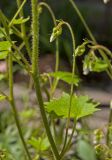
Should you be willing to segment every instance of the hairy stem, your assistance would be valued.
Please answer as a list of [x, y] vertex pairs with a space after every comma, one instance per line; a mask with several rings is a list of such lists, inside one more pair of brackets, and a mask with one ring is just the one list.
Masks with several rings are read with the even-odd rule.
[[42, 118], [46, 131], [49, 141], [50, 142], [53, 153], [55, 156], [56, 160], [59, 160], [60, 158], [58, 151], [52, 136], [48, 122], [45, 111], [43, 101], [42, 95], [41, 91], [39, 78], [40, 78], [38, 66], [38, 62], [39, 50], [38, 48], [39, 44], [39, 24], [38, 19], [39, 17], [37, 7], [37, 0], [31, 0], [32, 10], [32, 77], [33, 75], [34, 84], [35, 88], [38, 101], [39, 105]]
[[14, 99], [13, 90], [13, 69], [12, 71], [13, 66], [12, 61], [12, 56], [10, 51], [9, 56], [9, 89], [10, 93], [9, 98], [10, 105], [12, 106], [12, 109], [15, 121], [18, 131], [20, 137], [26, 153], [29, 160], [31, 160], [30, 154], [27, 147], [26, 143], [24, 139], [22, 131], [19, 120], [18, 111], [17, 111]]

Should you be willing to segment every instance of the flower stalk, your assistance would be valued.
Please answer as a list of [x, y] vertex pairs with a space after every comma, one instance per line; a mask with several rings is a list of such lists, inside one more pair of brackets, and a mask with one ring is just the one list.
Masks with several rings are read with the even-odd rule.
[[13, 113], [15, 121], [18, 131], [20, 137], [26, 153], [29, 160], [31, 160], [30, 153], [29, 152], [25, 141], [24, 138], [20, 124], [19, 120], [18, 111], [17, 111], [14, 99], [13, 88], [13, 69], [12, 71], [13, 67], [13, 63], [12, 59], [11, 50], [9, 53], [9, 57], [8, 61], [9, 59], [8, 65], [9, 63], [9, 95], [10, 93], [9, 97], [9, 101], [12, 108]]

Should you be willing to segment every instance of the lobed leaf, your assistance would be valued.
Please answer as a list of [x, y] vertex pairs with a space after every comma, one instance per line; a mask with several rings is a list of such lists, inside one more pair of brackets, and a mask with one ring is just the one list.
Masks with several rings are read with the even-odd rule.
[[80, 80], [78, 76], [76, 75], [75, 74], [73, 80], [72, 77], [72, 73], [68, 72], [65, 72], [59, 71], [57, 72], [49, 73], [50, 76], [58, 79], [59, 80], [61, 80], [69, 84], [73, 83], [73, 84], [77, 86]]
[[[88, 96], [79, 96], [73, 95], [72, 99], [70, 115], [71, 118], [79, 119], [80, 118], [93, 114], [94, 112], [99, 110], [100, 109], [96, 108], [99, 104], [99, 103], [92, 102], [91, 99], [90, 100]], [[57, 115], [59, 117], [67, 118], [68, 116], [68, 114], [70, 106], [70, 95], [66, 93], [63, 93], [63, 94], [60, 98], [51, 100], [50, 102], [45, 103], [45, 107], [47, 112], [52, 114], [52, 113]]]

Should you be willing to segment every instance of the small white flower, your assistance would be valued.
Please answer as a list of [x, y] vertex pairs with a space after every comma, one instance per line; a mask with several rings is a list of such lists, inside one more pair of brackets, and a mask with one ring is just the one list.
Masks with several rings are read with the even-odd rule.
[[105, 4], [109, 2], [109, 0], [103, 0]]

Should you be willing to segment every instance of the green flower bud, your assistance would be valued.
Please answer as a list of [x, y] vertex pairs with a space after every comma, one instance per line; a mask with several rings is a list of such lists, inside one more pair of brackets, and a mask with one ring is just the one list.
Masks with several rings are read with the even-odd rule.
[[76, 56], [80, 56], [83, 55], [86, 49], [86, 45], [90, 42], [88, 41], [86, 41], [84, 42], [76, 48], [75, 53]]
[[62, 34], [62, 26], [58, 24], [57, 26], [53, 28], [53, 31], [50, 38], [50, 42], [53, 42], [56, 38]]

